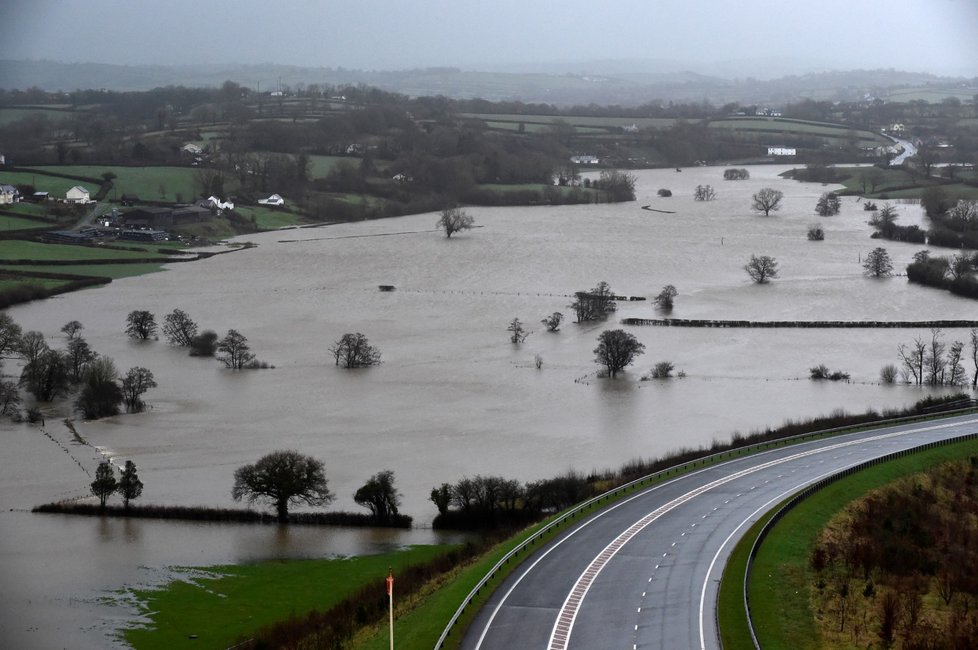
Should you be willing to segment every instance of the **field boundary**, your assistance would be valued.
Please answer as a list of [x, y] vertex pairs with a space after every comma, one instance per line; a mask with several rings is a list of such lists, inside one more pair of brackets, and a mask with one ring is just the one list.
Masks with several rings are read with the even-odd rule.
[[744, 328], [892, 328], [896, 329], [967, 328], [978, 328], [978, 321], [970, 320], [887, 321], [765, 321], [702, 319], [674, 319], [670, 318], [658, 319], [626, 318], [619, 321], [624, 325], [672, 327]]

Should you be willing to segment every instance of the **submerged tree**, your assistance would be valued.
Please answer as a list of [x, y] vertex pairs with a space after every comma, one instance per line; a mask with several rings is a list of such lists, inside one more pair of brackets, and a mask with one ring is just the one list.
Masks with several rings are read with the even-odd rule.
[[117, 382], [117, 371], [111, 358], [101, 356], [88, 365], [83, 374], [82, 379], [83, 387], [74, 405], [83, 415], [87, 419], [95, 419], [119, 414], [119, 406], [123, 399], [122, 390]]
[[559, 331], [560, 326], [565, 316], [560, 312], [554, 312], [549, 316], [541, 320], [541, 323], [545, 325], [548, 332], [555, 332]]
[[750, 260], [744, 268], [753, 281], [759, 284], [765, 284], [769, 279], [778, 278], [778, 262], [772, 256], [756, 256], [752, 254]]
[[609, 375], [614, 378], [616, 374], [632, 363], [636, 357], [644, 353], [645, 346], [637, 338], [621, 329], [604, 331], [598, 338], [599, 344], [594, 350], [596, 357], [595, 361], [606, 367]]
[[674, 285], [669, 284], [664, 286], [658, 295], [654, 299], [656, 306], [666, 311], [670, 311], [674, 305], [674, 300], [678, 293], [678, 292]]
[[783, 198], [783, 192], [770, 188], [763, 188], [753, 195], [752, 200], [752, 207], [755, 211], [764, 212], [765, 216], [769, 216], [770, 212], [779, 210], [781, 206], [781, 202]]
[[254, 360], [255, 355], [250, 352], [250, 346], [248, 346], [246, 337], [233, 329], [230, 329], [217, 346], [219, 352], [218, 359], [224, 363], [226, 367], [236, 370], [244, 368]]
[[443, 209], [436, 225], [436, 227], [444, 231], [447, 239], [459, 231], [470, 229], [474, 226], [474, 218], [469, 215], [462, 209], [457, 207]]
[[575, 301], [569, 305], [575, 312], [578, 323], [606, 318], [608, 314], [612, 313], [617, 309], [614, 300], [614, 295], [607, 282], [602, 281], [594, 288], [589, 291], [575, 292]]
[[270, 502], [275, 506], [279, 523], [285, 523], [288, 519], [288, 509], [291, 503], [303, 503], [310, 506], [323, 506], [333, 501], [334, 495], [329, 490], [322, 462], [293, 450], [271, 452], [264, 456], [254, 464], [242, 466], [235, 471], [232, 496], [236, 502], [246, 497], [249, 502], [261, 501]]
[[197, 323], [193, 321], [187, 313], [179, 309], [174, 309], [172, 312], [164, 317], [163, 332], [170, 344], [183, 347], [191, 347], [194, 339], [197, 335], [198, 327]]
[[508, 326], [506, 331], [510, 332], [510, 341], [515, 344], [519, 344], [525, 341], [525, 339], [529, 336], [530, 332], [526, 331], [522, 323], [518, 318], [514, 318]]
[[830, 216], [837, 215], [840, 211], [841, 203], [838, 195], [833, 192], [826, 192], [828, 193], [823, 193], [817, 202], [815, 212], [821, 216]]
[[717, 193], [710, 185], [697, 185], [694, 191], [694, 200], [699, 201], [711, 201], [716, 199]]
[[127, 412], [136, 413], [143, 411], [146, 404], [142, 401], [141, 396], [150, 389], [157, 386], [152, 372], [146, 368], [138, 366], [129, 369], [121, 381], [123, 397]]
[[381, 354], [379, 350], [369, 343], [368, 339], [363, 333], [346, 333], [330, 347], [329, 351], [334, 356], [335, 364], [347, 369], [367, 367], [379, 364], [381, 360]]
[[148, 339], [156, 334], [157, 328], [155, 317], [151, 312], [144, 310], [133, 310], [127, 316], [125, 332], [132, 338], [140, 340], [144, 340]]
[[877, 278], [890, 276], [892, 273], [893, 265], [887, 250], [881, 247], [877, 247], [867, 255], [866, 259], [863, 264], [864, 271], [866, 274]]

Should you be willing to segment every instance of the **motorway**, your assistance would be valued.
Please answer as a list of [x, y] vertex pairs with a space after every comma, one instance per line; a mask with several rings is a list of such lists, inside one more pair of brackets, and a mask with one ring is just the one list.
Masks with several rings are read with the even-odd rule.
[[723, 567], [732, 548], [754, 521], [790, 494], [819, 479], [878, 456], [978, 431], [978, 415], [968, 415], [852, 434], [780, 448], [692, 472], [636, 494], [577, 523], [528, 558], [496, 590], [467, 631], [462, 647], [482, 649], [613, 649], [632, 650], [648, 648], [715, 650], [721, 648], [716, 628], [716, 598]]

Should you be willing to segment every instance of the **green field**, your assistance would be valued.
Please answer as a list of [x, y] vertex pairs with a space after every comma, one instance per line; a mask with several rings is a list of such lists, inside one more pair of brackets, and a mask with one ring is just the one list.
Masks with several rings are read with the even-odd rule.
[[861, 143], [882, 144], [891, 144], [888, 140], [881, 135], [870, 131], [855, 129], [842, 125], [763, 117], [739, 117], [713, 121], [709, 124], [713, 128], [721, 128], [754, 132], [776, 132], [788, 134], [796, 134], [830, 138], [841, 140], [848, 140], [850, 133], [854, 133]]
[[519, 123], [524, 123], [529, 132], [531, 124], [552, 127], [555, 121], [563, 121], [576, 127], [591, 127], [596, 130], [604, 130], [615, 127], [625, 127], [633, 124], [640, 128], [669, 128], [678, 120], [674, 118], [646, 118], [612, 117], [564, 116], [505, 114], [479, 113], [461, 114], [461, 117], [480, 119], [487, 122], [504, 123], [512, 123], [513, 127], [504, 127], [516, 129]]
[[890, 102], [900, 102], [923, 101], [930, 103], [941, 103], [946, 97], [957, 97], [963, 104], [972, 102], [975, 93], [973, 89], [964, 89], [952, 87], [940, 88], [934, 88], [926, 87], [898, 89], [887, 92], [882, 97]]
[[265, 230], [272, 230], [287, 226], [303, 223], [304, 221], [301, 217], [291, 212], [287, 212], [262, 206], [237, 206], [234, 211], [248, 219], [253, 219], [258, 228]]
[[[163, 263], [96, 264], [58, 265], [30, 265], [2, 266], [2, 260], [0, 260], [0, 270], [31, 272], [57, 273], [93, 277], [101, 277], [113, 279], [118, 279], [157, 272], [165, 270]], [[62, 283], [67, 281], [61, 280], [52, 280], [52, 282]]]
[[317, 155], [309, 155], [310, 165], [310, 176], [313, 178], [322, 178], [328, 175], [329, 173], [337, 163], [344, 160], [349, 161], [355, 164], [359, 164], [359, 159], [339, 156]]
[[39, 261], [72, 260], [84, 261], [89, 260], [113, 260], [142, 259], [158, 256], [154, 253], [150, 253], [120, 250], [114, 250], [101, 247], [95, 247], [65, 244], [47, 244], [38, 242], [21, 240], [0, 241], [0, 264], [5, 260], [35, 260]]
[[41, 228], [46, 227], [51, 227], [51, 224], [47, 224], [43, 222], [4, 215], [0, 215], [0, 230], [6, 231]]
[[[0, 184], [18, 185], [22, 184], [33, 185], [37, 191], [46, 191], [50, 193], [51, 198], [64, 199], [66, 195], [67, 190], [76, 185], [85, 187], [93, 197], [99, 191], [99, 185], [75, 180], [49, 176], [40, 174], [32, 174], [28, 172], [16, 172], [0, 171]], [[91, 174], [79, 174], [83, 176], [91, 176]], [[98, 177], [97, 173], [94, 177]]]
[[181, 648], [225, 648], [234, 644], [236, 640], [270, 624], [317, 609], [327, 609], [364, 587], [375, 584], [379, 595], [384, 595], [384, 581], [389, 567], [393, 567], [395, 579], [400, 569], [409, 565], [423, 563], [448, 550], [449, 546], [416, 546], [401, 552], [330, 560], [301, 560], [271, 561], [246, 565], [210, 567], [204, 570], [216, 576], [196, 578], [191, 582], [172, 582], [163, 590], [133, 592], [141, 609], [150, 620], [149, 628], [125, 630], [124, 640], [138, 650]]
[[[175, 167], [157, 166], [153, 167], [91, 166], [44, 166], [36, 168], [52, 172], [99, 178], [107, 171], [117, 175], [113, 182], [113, 188], [107, 198], [116, 198], [126, 194], [135, 195], [142, 199], [154, 200], [177, 201], [177, 193], [183, 201], [192, 201], [198, 193], [194, 175], [195, 169], [188, 167]], [[161, 195], [159, 191], [162, 184], [165, 193]], [[226, 182], [232, 182], [232, 177], [226, 177]]]
[[38, 204], [26, 202], [20, 202], [18, 203], [0, 206], [0, 209], [6, 212], [12, 212], [27, 216], [46, 217], [48, 213], [48, 207], [43, 204]]

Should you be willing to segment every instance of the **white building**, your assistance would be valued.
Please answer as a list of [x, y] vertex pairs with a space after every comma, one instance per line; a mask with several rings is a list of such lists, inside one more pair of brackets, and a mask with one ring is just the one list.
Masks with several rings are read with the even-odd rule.
[[8, 185], [0, 185], [0, 205], [16, 203], [19, 197], [19, 191], [14, 186]]
[[575, 164], [582, 164], [595, 165], [599, 164], [599, 159], [597, 156], [589, 155], [576, 155], [570, 157], [570, 161]]
[[767, 155], [772, 156], [796, 156], [796, 148], [791, 148], [776, 146], [778, 147], [768, 147]]
[[279, 206], [284, 206], [284, 198], [277, 194], [274, 194], [269, 197], [265, 199], [259, 199], [258, 202], [259, 205]]
[[78, 203], [83, 204], [91, 202], [89, 190], [81, 186], [75, 186], [66, 191], [66, 200], [70, 203]]

